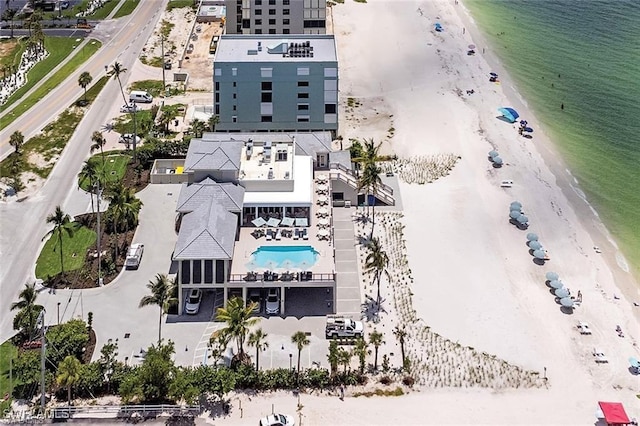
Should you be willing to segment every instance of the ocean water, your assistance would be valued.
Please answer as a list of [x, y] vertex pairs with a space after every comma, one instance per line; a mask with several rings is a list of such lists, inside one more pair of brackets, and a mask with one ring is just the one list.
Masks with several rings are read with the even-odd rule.
[[640, 277], [640, 3], [636, 0], [465, 0], [464, 3], [528, 103], [563, 157], [587, 198], [617, 242], [635, 276]]

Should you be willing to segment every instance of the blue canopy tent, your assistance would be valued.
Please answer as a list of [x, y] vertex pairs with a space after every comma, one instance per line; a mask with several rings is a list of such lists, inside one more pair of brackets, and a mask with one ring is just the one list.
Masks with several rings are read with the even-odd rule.
[[519, 115], [515, 109], [506, 107], [508, 108], [499, 108], [498, 110], [502, 115], [502, 116], [508, 120], [512, 123], [516, 121], [519, 116]]

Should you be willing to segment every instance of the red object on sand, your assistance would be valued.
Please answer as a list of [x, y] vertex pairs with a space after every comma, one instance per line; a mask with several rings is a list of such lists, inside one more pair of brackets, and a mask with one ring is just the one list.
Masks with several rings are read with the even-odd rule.
[[598, 402], [598, 403], [602, 412], [604, 415], [605, 420], [608, 425], [626, 425], [631, 423], [631, 422], [623, 407], [622, 403], [614, 402], [602, 402]]

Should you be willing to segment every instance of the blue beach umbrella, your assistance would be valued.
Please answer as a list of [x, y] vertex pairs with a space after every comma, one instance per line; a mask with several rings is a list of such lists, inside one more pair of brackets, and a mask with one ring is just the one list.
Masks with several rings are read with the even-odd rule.
[[537, 250], [542, 249], [542, 244], [538, 241], [533, 241], [529, 242], [529, 247], [533, 250]]
[[516, 209], [520, 210], [522, 208], [522, 204], [518, 201], [515, 201], [510, 204], [510, 209], [512, 210]]
[[533, 131], [534, 130], [530, 127], [526, 127], [522, 130], [525, 132], [532, 133]]
[[526, 236], [527, 240], [530, 241], [538, 241], [538, 235], [534, 233], [528, 233]]
[[493, 150], [488, 153], [489, 157], [493, 158], [492, 159], [499, 155], [497, 151], [495, 150]]
[[498, 77], [498, 74], [494, 72], [491, 72], [488, 74], [492, 77]]
[[640, 366], [640, 362], [635, 358], [634, 357], [630, 357], [628, 360], [631, 366], [635, 368], [639, 368]]
[[492, 158], [495, 165], [502, 165], [503, 163], [502, 157], [496, 156]]
[[546, 254], [544, 250], [538, 249], [533, 252], [533, 256], [537, 259], [544, 260], [546, 256]]
[[518, 112], [512, 108], [506, 107], [504, 108], [499, 108], [498, 110], [502, 115], [504, 117], [512, 123], [516, 121], [519, 116]]
[[528, 223], [528, 217], [522, 214], [515, 219], [519, 222], [517, 223], [523, 224]]
[[557, 273], [553, 272], [547, 272], [546, 275], [546, 279], [550, 281], [558, 280], [559, 279], [559, 275]]
[[557, 297], [561, 298], [561, 299], [569, 296], [569, 290], [566, 288], [560, 288], [556, 290], [555, 289], [554, 293]]
[[574, 300], [569, 297], [565, 297], [560, 300], [561, 305], [568, 308], [573, 308], [574, 304]]
[[509, 215], [511, 219], [517, 219], [520, 215], [521, 217], [521, 213], [519, 209], [513, 209], [515, 210], [511, 210]]
[[553, 288], [555, 289], [559, 289], [563, 287], [564, 285], [562, 282], [556, 279], [557, 280], [552, 280], [549, 285]]

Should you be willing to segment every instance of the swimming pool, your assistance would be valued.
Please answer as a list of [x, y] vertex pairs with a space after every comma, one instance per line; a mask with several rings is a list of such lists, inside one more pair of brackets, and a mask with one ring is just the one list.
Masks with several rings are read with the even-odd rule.
[[319, 253], [311, 246], [262, 246], [252, 253], [251, 261], [247, 266], [251, 269], [255, 268], [278, 269], [308, 269], [316, 263], [318, 258]]

